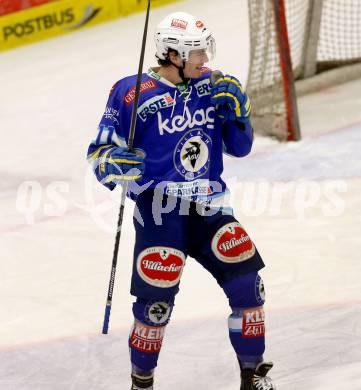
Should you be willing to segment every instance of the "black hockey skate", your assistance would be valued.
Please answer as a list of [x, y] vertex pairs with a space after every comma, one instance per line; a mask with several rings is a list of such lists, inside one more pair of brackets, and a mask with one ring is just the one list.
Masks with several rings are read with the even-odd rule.
[[147, 375], [148, 376], [138, 374], [136, 373], [132, 373], [131, 375], [132, 381], [132, 385], [131, 390], [153, 390], [153, 374]]
[[241, 369], [241, 390], [276, 390], [276, 387], [272, 383], [271, 379], [267, 375], [268, 371], [273, 367], [273, 362], [262, 362], [254, 369]]

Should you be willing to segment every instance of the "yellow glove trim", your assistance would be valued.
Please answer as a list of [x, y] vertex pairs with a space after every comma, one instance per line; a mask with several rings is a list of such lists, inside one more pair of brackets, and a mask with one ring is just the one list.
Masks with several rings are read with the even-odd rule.
[[107, 183], [115, 181], [115, 180], [120, 181], [125, 181], [136, 180], [140, 178], [141, 178], [142, 175], [135, 175], [131, 176], [123, 175], [108, 175], [105, 179], [105, 183]]
[[114, 145], [106, 144], [108, 145], [104, 145], [100, 147], [92, 153], [89, 156], [88, 154], [88, 159], [90, 159], [95, 160], [99, 158], [99, 156], [103, 149], [107, 148], [111, 146], [113, 146]]
[[104, 153], [104, 154], [101, 159], [102, 162], [99, 165], [99, 173], [105, 172], [105, 164], [107, 161], [107, 157], [109, 153], [114, 149], [112, 148], [108, 150]]
[[219, 79], [215, 82], [215, 86], [216, 85], [224, 81], [226, 81], [236, 85], [244, 95], [245, 91], [242, 85], [237, 81], [229, 77], [224, 77]]
[[245, 107], [246, 111], [246, 112], [245, 116], [248, 117], [250, 115], [252, 107], [251, 104], [250, 100], [247, 97], [247, 100], [244, 107]]
[[237, 117], [241, 117], [241, 109], [240, 104], [238, 100], [233, 94], [229, 93], [222, 92], [222, 93], [217, 94], [213, 97], [215, 98], [222, 97], [229, 97], [233, 98], [233, 99], [235, 103], [235, 112]]
[[138, 164], [142, 163], [140, 161], [128, 160], [124, 158], [125, 159], [119, 158], [113, 159], [111, 156], [108, 160], [108, 163], [121, 163], [134, 164]]

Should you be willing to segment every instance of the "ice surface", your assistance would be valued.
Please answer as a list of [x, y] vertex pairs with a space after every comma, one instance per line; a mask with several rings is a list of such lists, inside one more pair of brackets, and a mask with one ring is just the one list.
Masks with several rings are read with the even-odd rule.
[[[100, 335], [112, 255], [120, 192], [110, 193], [95, 182], [85, 162], [86, 149], [103, 111], [109, 89], [117, 79], [136, 71], [144, 14], [135, 16], [9, 52], [0, 54], [0, 123], [2, 142], [0, 197], [1, 224], [0, 229], [0, 389], [5, 390], [56, 390], [129, 389], [127, 338], [131, 320], [131, 298], [128, 293], [134, 235], [132, 227], [132, 202], [127, 202], [109, 336]], [[360, 158], [361, 140], [360, 81], [356, 81], [300, 99], [301, 124], [305, 138], [299, 143], [283, 144], [257, 137], [253, 153], [245, 159], [226, 159], [225, 175], [232, 190], [232, 201], [237, 215], [256, 243], [267, 264], [262, 272], [267, 292], [267, 358], [275, 362], [273, 376], [280, 390], [340, 390], [361, 390], [361, 351], [360, 266], [361, 176]], [[171, 324], [169, 325], [157, 372], [157, 389], [191, 390], [200, 388], [229, 390], [238, 388], [238, 369], [227, 335], [227, 301], [213, 279], [192, 259], [188, 259]], [[208, 21], [217, 38], [218, 60], [212, 65], [245, 81], [248, 67], [248, 26], [246, 1], [230, 0], [221, 8], [216, 0], [191, 0], [152, 11], [150, 30], [168, 12], [180, 9], [196, 14]], [[24, 182], [32, 182], [33, 196], [21, 197]], [[154, 64], [151, 38], [147, 47], [146, 66]], [[59, 202], [52, 190], [61, 196]]]

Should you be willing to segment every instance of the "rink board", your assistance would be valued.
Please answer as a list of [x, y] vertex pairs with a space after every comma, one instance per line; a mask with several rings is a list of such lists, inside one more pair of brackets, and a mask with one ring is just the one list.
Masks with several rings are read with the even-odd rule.
[[[141, 11], [146, 8], [147, 1], [143, 0], [62, 0], [54, 2], [48, 3], [0, 17], [0, 29], [1, 33], [0, 46], [0, 51], [3, 51], [71, 32], [100, 23]], [[161, 6], [176, 0], [152, 0], [152, 7]]]

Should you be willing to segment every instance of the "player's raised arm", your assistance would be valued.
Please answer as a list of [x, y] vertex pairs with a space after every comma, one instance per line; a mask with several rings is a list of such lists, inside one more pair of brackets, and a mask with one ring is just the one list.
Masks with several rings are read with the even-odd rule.
[[235, 157], [242, 157], [248, 154], [251, 149], [253, 141], [253, 130], [250, 122], [251, 104], [247, 95], [240, 82], [235, 77], [228, 75], [222, 76], [217, 78], [212, 88], [212, 96], [211, 100], [216, 108], [216, 112], [223, 122], [223, 140], [225, 153]]

